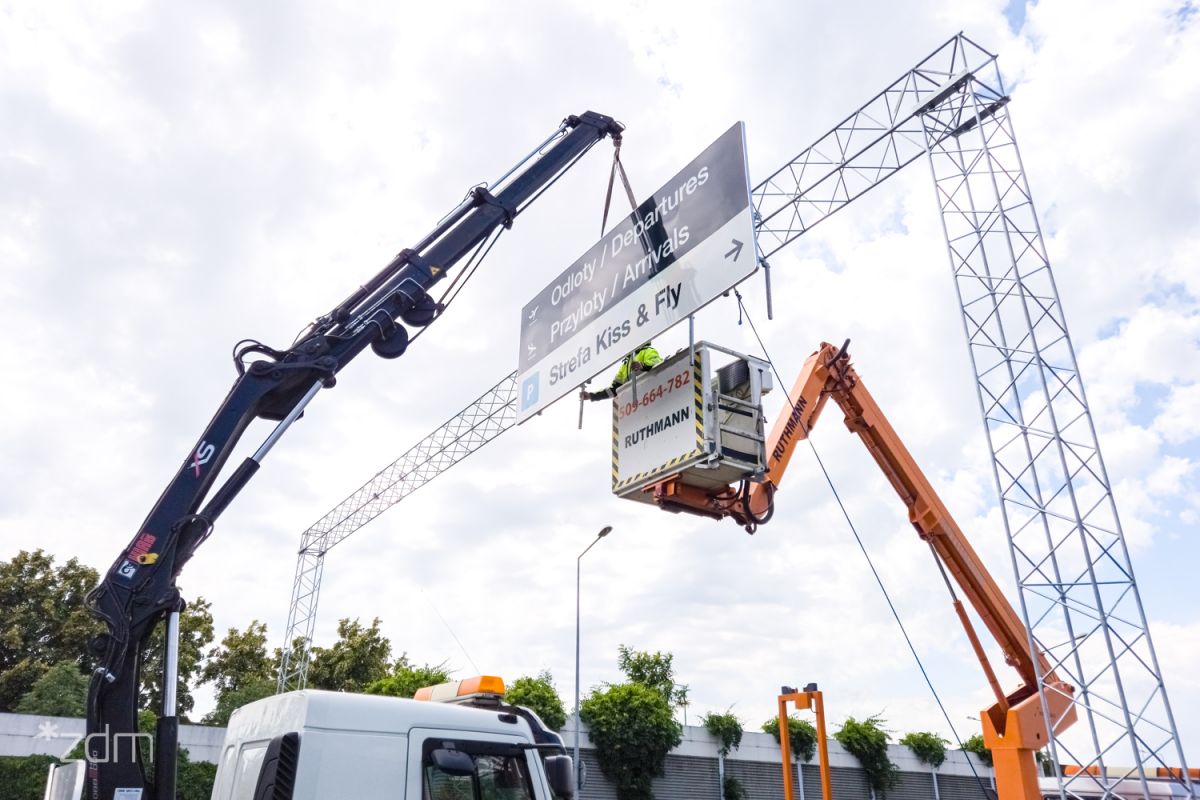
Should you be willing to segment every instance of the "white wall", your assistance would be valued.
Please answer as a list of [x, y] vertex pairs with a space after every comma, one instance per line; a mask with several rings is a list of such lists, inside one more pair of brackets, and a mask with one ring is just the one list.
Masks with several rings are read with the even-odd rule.
[[[55, 717], [19, 714], [0, 713], [0, 756], [21, 756], [37, 754], [64, 756], [84, 737], [85, 721], [81, 718]], [[180, 745], [188, 750], [189, 756], [194, 761], [216, 762], [224, 735], [224, 728], [193, 725], [181, 725], [179, 735]]]

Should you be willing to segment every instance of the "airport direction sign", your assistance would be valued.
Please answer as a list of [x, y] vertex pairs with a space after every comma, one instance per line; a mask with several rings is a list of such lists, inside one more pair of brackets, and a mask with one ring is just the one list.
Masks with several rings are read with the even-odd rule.
[[628, 352], [683, 320], [754, 272], [757, 262], [743, 122], [738, 122], [582, 255], [522, 309], [520, 333], [518, 420], [519, 424], [623, 358]]

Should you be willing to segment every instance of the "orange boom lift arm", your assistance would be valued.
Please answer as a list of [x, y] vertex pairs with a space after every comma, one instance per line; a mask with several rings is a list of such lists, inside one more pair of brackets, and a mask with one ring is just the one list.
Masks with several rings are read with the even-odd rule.
[[[650, 488], [656, 502], [668, 508], [717, 517], [730, 516], [743, 525], [760, 522], [769, 511], [775, 492], [799, 442], [806, 439], [830, 398], [843, 410], [846, 427], [860, 438], [908, 509], [909, 519], [920, 537], [930, 545], [953, 598], [954, 606], [997, 701], [981, 715], [985, 744], [993, 753], [998, 795], [1003, 800], [1035, 800], [1040, 797], [1035, 752], [1048, 744], [1050, 729], [1059, 734], [1077, 720], [1072, 702], [1074, 688], [1058, 678], [1044, 653], [1031, 653], [1028, 631], [851, 365], [846, 343], [840, 349], [825, 342], [807, 360], [766, 443], [767, 467], [763, 481], [752, 485], [746, 506], [725, 502], [726, 492], [709, 492], [671, 478]], [[1005, 694], [947, 573], [965, 596], [1023, 683], [1017, 690]], [[1046, 718], [1037, 688], [1037, 675], [1044, 676]]]

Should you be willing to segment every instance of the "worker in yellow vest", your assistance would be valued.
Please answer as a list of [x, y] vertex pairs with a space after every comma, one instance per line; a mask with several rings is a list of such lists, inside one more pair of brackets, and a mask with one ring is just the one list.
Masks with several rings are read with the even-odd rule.
[[597, 392], [590, 392], [585, 389], [581, 390], [580, 398], [595, 401], [613, 398], [618, 388], [628, 380], [632, 372], [643, 372], [661, 364], [663, 360], [657, 351], [653, 347], [649, 341], [641, 345], [623, 359], [610, 387]]

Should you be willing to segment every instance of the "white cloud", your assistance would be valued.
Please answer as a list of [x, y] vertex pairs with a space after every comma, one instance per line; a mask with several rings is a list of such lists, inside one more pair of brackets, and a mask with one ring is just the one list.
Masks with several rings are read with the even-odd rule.
[[[1123, 519], [1129, 533], [1186, 746], [1199, 763], [1200, 728], [1180, 711], [1200, 704], [1180, 642], [1200, 620], [1196, 599], [1155, 588], [1172, 563], [1200, 556], [1184, 520], [1194, 519], [1196, 458], [1200, 145], [1191, 133], [1200, 97], [1200, 26], [1170, 5], [1045, 0], [1030, 8], [1019, 37], [1008, 30], [1002, 2], [927, 3], [859, 8], [777, 2], [746, 11], [723, 4], [538, 4], [525, 14], [484, 2], [410, 10], [388, 5], [336, 15], [321, 7], [10, 6], [0, 14], [0, 192], [0, 299], [12, 333], [4, 407], [0, 558], [37, 545], [105, 568], [173, 472], [232, 380], [227, 347], [247, 335], [281, 346], [427, 229], [472, 184], [495, 177], [566, 115], [594, 107], [629, 124], [622, 153], [637, 192], [645, 194], [737, 118], [747, 120], [752, 174], [761, 178], [959, 28], [999, 54], [1013, 91], [1012, 111]], [[945, 729], [809, 453], [801, 453], [779, 496], [779, 518], [750, 538], [736, 528], [625, 504], [608, 494], [607, 414], [592, 406], [581, 432], [569, 400], [502, 438], [408, 499], [329, 554], [318, 635], [328, 638], [339, 616], [382, 617], [397, 647], [417, 659], [468, 666], [429, 604], [434, 603], [482, 669], [513, 675], [550, 667], [569, 696], [573, 663], [574, 558], [604, 523], [617, 530], [584, 559], [584, 687], [614, 678], [617, 644], [672, 650], [698, 713], [732, 705], [752, 723], [769, 715], [780, 682], [819, 680], [834, 718], [886, 709], [896, 729]], [[604, 144], [520, 219], [455, 307], [399, 362], [360, 358], [291, 432], [180, 578], [185, 594], [210, 598], [219, 629], [261, 618], [281, 637], [300, 531], [511, 368], [519, 306], [596, 238], [609, 151]], [[775, 322], [766, 322], [760, 278], [742, 291], [786, 382], [818, 341], [851, 338], [859, 369], [1004, 586], [1012, 575], [927, 169], [918, 164], [773, 258]], [[829, 412], [814, 438], [961, 730], [989, 699], [932, 563], [873, 464]], [[720, 300], [698, 318], [701, 336], [749, 351], [758, 348], [732, 301]], [[664, 351], [684, 343], [679, 330], [661, 339]]]

